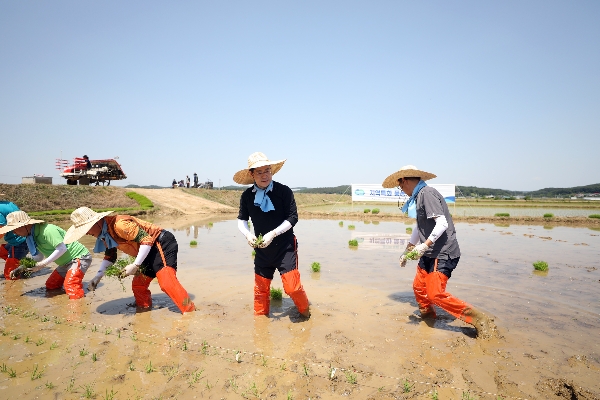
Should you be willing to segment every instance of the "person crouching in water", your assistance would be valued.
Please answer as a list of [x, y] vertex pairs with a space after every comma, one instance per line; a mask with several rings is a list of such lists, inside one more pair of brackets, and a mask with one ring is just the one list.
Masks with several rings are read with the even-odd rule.
[[298, 268], [297, 241], [292, 228], [298, 221], [297, 208], [292, 190], [287, 186], [272, 180], [272, 176], [278, 172], [286, 160], [270, 161], [263, 153], [257, 152], [250, 155], [248, 159], [248, 168], [238, 171], [232, 179], [239, 184], [253, 184], [253, 186], [245, 190], [241, 196], [238, 220], [238, 227], [251, 247], [255, 247], [256, 237], [249, 229], [248, 221], [250, 217], [254, 226], [254, 232], [263, 235], [263, 242], [256, 249], [256, 255], [254, 261], [255, 278], [254, 297], [254, 315], [268, 315], [270, 306], [270, 285], [276, 269], [279, 271], [285, 293], [290, 296], [302, 316], [308, 318], [310, 314], [307, 296], [301, 283]]
[[[47, 223], [41, 220], [33, 220], [23, 211], [15, 211], [7, 215], [7, 225], [0, 229], [0, 234], [12, 231], [17, 235], [25, 238], [28, 249], [36, 263], [34, 267], [27, 269], [32, 273], [38, 271], [54, 262], [58, 265], [46, 281], [45, 285], [47, 290], [59, 289], [63, 286], [70, 299], [79, 299], [85, 296], [82, 281], [85, 273], [92, 262], [92, 257], [84, 246], [76, 241], [66, 244], [64, 239], [66, 231], [55, 225]], [[20, 266], [10, 273], [10, 278], [14, 279], [21, 276], [25, 270], [25, 266]]]
[[419, 259], [413, 289], [422, 318], [436, 318], [435, 305], [476, 328], [478, 337], [489, 338], [497, 335], [497, 328], [489, 317], [469, 304], [446, 292], [447, 283], [458, 263], [461, 255], [454, 226], [444, 197], [435, 189], [427, 185], [425, 181], [437, 177], [433, 174], [419, 170], [414, 165], [407, 165], [386, 178], [381, 186], [385, 188], [399, 187], [409, 198], [401, 210], [411, 218], [416, 218], [417, 225], [404, 252], [400, 258], [400, 267], [405, 267], [408, 253], [415, 250]]
[[[92, 291], [96, 289], [107, 267], [113, 264], [117, 259], [117, 249], [135, 258], [134, 262], [125, 267], [122, 277], [133, 275], [132, 289], [137, 307], [148, 310], [152, 305], [151, 293], [148, 287], [155, 276], [162, 291], [166, 293], [176, 305], [182, 313], [194, 311], [195, 307], [187, 292], [182, 286], [176, 277], [178, 245], [173, 234], [155, 225], [128, 215], [120, 215], [110, 216], [112, 211], [97, 213], [87, 207], [81, 207], [72, 212], [71, 217], [73, 224], [66, 233], [65, 242], [70, 243], [87, 234], [97, 238], [94, 249], [95, 253], [105, 252], [105, 256], [97, 274], [89, 283], [88, 289]], [[143, 272], [139, 269], [144, 265]]]
[[[10, 276], [10, 272], [19, 267], [20, 259], [24, 258], [28, 253], [28, 249], [25, 242], [25, 238], [17, 235], [13, 232], [8, 232], [4, 235], [0, 235], [7, 243], [0, 245], [0, 258], [5, 259], [4, 278], [7, 280], [11, 279]], [[0, 228], [7, 224], [6, 216], [12, 212], [20, 210], [14, 203], [8, 201], [0, 200]], [[0, 192], [0, 197], [4, 197], [4, 194]]]

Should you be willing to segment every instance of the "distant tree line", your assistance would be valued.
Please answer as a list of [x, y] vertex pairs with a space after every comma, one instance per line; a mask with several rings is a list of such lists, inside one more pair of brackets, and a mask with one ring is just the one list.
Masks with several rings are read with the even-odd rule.
[[513, 191], [501, 189], [481, 188], [473, 186], [457, 186], [457, 195], [461, 194], [465, 196], [483, 197], [492, 195], [496, 197], [513, 197], [517, 196], [538, 197], [546, 197], [550, 198], [559, 197], [570, 197], [579, 194], [589, 195], [595, 193], [600, 193], [600, 184], [593, 184], [590, 185], [566, 188], [546, 188], [534, 191]]

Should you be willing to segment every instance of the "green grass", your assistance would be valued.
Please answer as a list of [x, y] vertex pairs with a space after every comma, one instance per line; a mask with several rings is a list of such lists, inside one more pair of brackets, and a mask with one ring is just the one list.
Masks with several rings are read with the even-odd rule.
[[545, 218], [553, 218], [554, 216], [554, 214], [550, 213], [546, 213], [542, 216]]
[[373, 214], [379, 214], [380, 210], [377, 208], [374, 209], [370, 212]]
[[372, 211], [369, 209], [364, 209], [363, 213], [364, 212], [365, 213], [369, 213]]
[[321, 267], [320, 263], [316, 262], [314, 262], [311, 264], [311, 268], [313, 272], [320, 272], [321, 268]]
[[283, 294], [282, 289], [278, 288], [271, 288], [270, 291], [270, 295], [271, 299], [276, 300], [282, 300], [282, 296]]
[[354, 239], [348, 241], [348, 245], [352, 247], [357, 247], [358, 245], [358, 241]]
[[600, 219], [600, 214], [591, 214], [593, 215], [589, 215], [589, 219], [590, 218]]
[[548, 266], [547, 262], [543, 261], [537, 261], [533, 263], [534, 269], [538, 271], [546, 271], [548, 270]]
[[510, 217], [510, 214], [508, 213], [496, 213], [495, 216], [498, 217]]
[[152, 208], [155, 206], [154, 205], [151, 200], [144, 196], [140, 194], [133, 191], [128, 191], [127, 193], [126, 191], [126, 196], [136, 201], [140, 206], [143, 210]]
[[355, 225], [348, 225], [348, 229], [350, 230], [354, 230], [355, 229]]
[[191, 246], [197, 246], [197, 244], [198, 244], [196, 240], [191, 240], [190, 243]]

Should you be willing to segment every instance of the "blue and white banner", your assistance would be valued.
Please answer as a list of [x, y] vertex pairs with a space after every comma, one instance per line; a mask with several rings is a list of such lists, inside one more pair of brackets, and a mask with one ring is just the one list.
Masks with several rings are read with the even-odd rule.
[[410, 235], [406, 234], [383, 233], [379, 232], [361, 232], [351, 231], [351, 239], [356, 240], [359, 244], [358, 248], [361, 250], [372, 250], [376, 249], [381, 250], [383, 249], [388, 250], [404, 250], [410, 239]]
[[[395, 188], [385, 189], [379, 184], [352, 184], [352, 202], [398, 202], [402, 203], [408, 200], [409, 196], [399, 189]], [[447, 203], [455, 203], [455, 184], [427, 184], [436, 189], [443, 196]]]

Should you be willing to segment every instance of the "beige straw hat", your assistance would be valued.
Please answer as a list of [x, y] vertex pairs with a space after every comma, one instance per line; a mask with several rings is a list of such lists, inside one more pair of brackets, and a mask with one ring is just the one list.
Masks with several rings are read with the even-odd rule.
[[98, 213], [87, 207], [80, 207], [72, 212], [70, 218], [74, 225], [69, 228], [65, 234], [64, 243], [67, 244], [74, 242], [88, 233], [92, 226], [101, 219], [115, 211], [110, 211]]
[[272, 175], [276, 174], [282, 167], [286, 160], [270, 161], [265, 154], [260, 152], [256, 152], [251, 154], [248, 158], [248, 168], [236, 172], [233, 178], [234, 181], [239, 184], [254, 184], [254, 179], [250, 172], [250, 169], [263, 167], [269, 165], [271, 166]]
[[434, 174], [420, 170], [414, 165], [405, 165], [398, 171], [390, 175], [383, 181], [382, 186], [385, 188], [392, 188], [398, 186], [398, 181], [400, 178], [417, 177], [424, 181], [435, 178], [437, 177]]
[[32, 219], [23, 211], [16, 211], [9, 213], [6, 217], [7, 224], [0, 229], [0, 234], [5, 234], [18, 228], [27, 225], [41, 223], [45, 222], [42, 220], [36, 220]]

